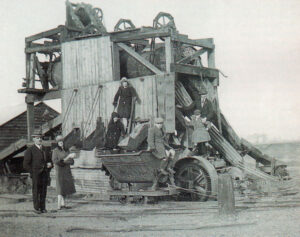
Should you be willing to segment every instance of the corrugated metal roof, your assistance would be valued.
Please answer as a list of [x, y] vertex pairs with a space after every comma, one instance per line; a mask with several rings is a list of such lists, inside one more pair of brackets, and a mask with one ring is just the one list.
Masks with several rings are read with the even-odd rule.
[[[24, 112], [11, 119], [5, 123], [0, 126], [0, 151], [7, 147], [11, 144], [22, 138], [26, 138], [27, 134], [27, 122], [26, 111], [24, 111]], [[59, 115], [59, 113], [50, 107], [45, 104], [45, 103], [42, 102], [36, 105], [35, 106], [34, 114], [35, 120], [35, 127], [39, 127], [40, 126], [44, 123], [50, 120], [51, 120]]]

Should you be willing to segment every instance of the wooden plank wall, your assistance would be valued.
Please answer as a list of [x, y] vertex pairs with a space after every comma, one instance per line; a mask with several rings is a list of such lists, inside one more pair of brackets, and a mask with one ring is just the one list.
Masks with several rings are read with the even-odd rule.
[[110, 36], [105, 36], [103, 37], [95, 38], [91, 38], [82, 40], [67, 42], [62, 44], [62, 55], [63, 73], [63, 77], [62, 88], [65, 89], [83, 87], [81, 86], [97, 85], [101, 83], [113, 80], [112, 63], [112, 54]]
[[156, 76], [157, 82], [157, 94], [158, 114], [159, 116], [165, 119], [165, 124], [166, 132], [169, 133], [173, 133], [175, 130], [175, 75], [176, 74], [172, 73], [170, 74], [158, 75]]
[[136, 91], [140, 101], [136, 103], [135, 112], [135, 118], [139, 117], [142, 119], [149, 119], [153, 117], [157, 116], [157, 98], [156, 83], [155, 76], [146, 76], [141, 78], [131, 79], [129, 80], [131, 85], [135, 88]]
[[[80, 128], [89, 126], [85, 135], [88, 136], [96, 127], [97, 117], [101, 116], [106, 127], [109, 121], [114, 108], [112, 104], [115, 95], [120, 85], [120, 81], [110, 81], [102, 84], [102, 88], [100, 89], [97, 103], [92, 112], [91, 111], [96, 95], [99, 86], [86, 86], [78, 88], [77, 92], [72, 105], [71, 104], [70, 110], [63, 122], [63, 134], [64, 136], [71, 132], [74, 127], [78, 127]], [[147, 76], [147, 77], [132, 79], [129, 80], [130, 84], [135, 88], [139, 98], [139, 103], [136, 103], [135, 113], [135, 117], [139, 117], [143, 119], [151, 118], [152, 115], [157, 116], [157, 102], [156, 95], [155, 76]], [[64, 115], [71, 97], [74, 89], [66, 89], [62, 91], [62, 109]], [[89, 112], [92, 116], [91, 120], [87, 121]], [[86, 125], [89, 121], [91, 125]]]

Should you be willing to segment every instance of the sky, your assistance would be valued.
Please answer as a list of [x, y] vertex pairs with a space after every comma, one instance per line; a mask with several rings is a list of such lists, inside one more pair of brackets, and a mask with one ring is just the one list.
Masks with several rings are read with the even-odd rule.
[[[176, 26], [180, 33], [189, 35], [191, 39], [213, 38], [216, 46], [216, 67], [226, 74], [228, 78], [220, 77], [219, 98], [222, 112], [239, 136], [248, 138], [256, 134], [266, 134], [269, 140], [300, 140], [300, 128], [299, 124], [300, 114], [300, 77], [300, 0], [185, 0], [87, 0], [85, 2], [101, 8], [104, 13], [104, 23], [108, 31], [112, 31], [114, 26], [120, 18], [131, 19], [136, 26], [151, 26], [154, 18], [161, 11], [170, 13], [174, 17]], [[25, 37], [65, 24], [65, 0], [0, 0], [0, 78], [1, 82], [0, 93], [0, 124], [27, 108], [24, 101], [25, 95], [17, 93], [17, 89], [21, 88], [22, 80], [25, 76], [25, 65], [24, 42]], [[57, 101], [48, 103], [57, 109]]]

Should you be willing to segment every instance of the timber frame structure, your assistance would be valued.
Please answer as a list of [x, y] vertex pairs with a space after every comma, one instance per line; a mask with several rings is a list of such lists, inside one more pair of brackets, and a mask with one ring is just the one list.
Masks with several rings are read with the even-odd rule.
[[[187, 35], [180, 34], [172, 28], [166, 27], [157, 28], [151, 27], [144, 27], [125, 30], [112, 32], [105, 32], [93, 34], [84, 34], [82, 29], [61, 25], [56, 28], [30, 36], [25, 38], [26, 68], [26, 74], [25, 83], [23, 83], [23, 88], [18, 90], [19, 93], [26, 93], [25, 101], [27, 105], [28, 140], [31, 140], [31, 135], [34, 129], [34, 120], [33, 116], [34, 102], [42, 101], [61, 98], [61, 91], [56, 82], [51, 83], [51, 75], [47, 75], [47, 71], [43, 70], [37, 55], [44, 55], [49, 58], [50, 65], [55, 55], [61, 56], [61, 45], [66, 42], [74, 41], [89, 38], [109, 36], [112, 42], [113, 58], [113, 80], [120, 80], [120, 61], [119, 54], [120, 50], [124, 51], [156, 75], [169, 74], [169, 73], [194, 75], [209, 78], [213, 81], [213, 84], [216, 91], [219, 84], [219, 70], [215, 68], [215, 46], [212, 38], [200, 39], [189, 39]], [[165, 71], [159, 69], [135, 51], [134, 48], [140, 46], [145, 47], [150, 45], [150, 40], [154, 40], [158, 38], [164, 40], [166, 66]], [[177, 61], [174, 58], [174, 44], [178, 43], [196, 48], [193, 53]], [[207, 67], [195, 66], [187, 63], [205, 53], [207, 53]], [[43, 87], [38, 89], [36, 85], [36, 81], [40, 82]], [[220, 113], [218, 111], [219, 128], [221, 131]], [[43, 44], [35, 42], [43, 40]], [[49, 82], [53, 87], [49, 89]], [[34, 76], [37, 75], [38, 79]]]
[[[75, 146], [82, 151], [96, 151], [92, 158], [81, 156], [77, 161], [77, 168], [87, 168], [100, 169], [98, 160], [93, 158], [98, 151], [105, 148], [105, 131], [114, 110], [114, 97], [120, 86], [121, 78], [126, 77], [137, 95], [137, 103], [133, 99], [127, 134], [131, 132], [134, 117], [138, 117], [140, 121], [147, 121], [150, 127], [155, 117], [162, 117], [168, 139], [184, 151], [191, 147], [191, 133], [186, 122], [187, 118], [193, 114], [195, 109], [204, 109], [202, 94], [207, 94], [207, 98], [211, 112], [208, 131], [211, 139], [209, 145], [212, 151], [212, 159], [188, 155], [176, 162], [175, 170], [183, 169], [187, 163], [192, 165], [197, 163], [197, 167], [207, 163], [212, 168], [211, 180], [216, 180], [217, 172], [227, 172], [229, 167], [236, 167], [255, 177], [271, 181], [275, 180], [274, 176], [285, 177], [285, 165], [274, 158], [264, 154], [244, 139], [240, 139], [221, 112], [219, 105], [218, 90], [220, 73], [215, 64], [215, 47], [213, 38], [197, 39], [191, 39], [186, 35], [179, 33], [176, 29], [173, 17], [167, 13], [161, 12], [153, 19], [153, 26], [136, 28], [134, 24], [129, 19], [122, 19], [117, 22], [113, 32], [108, 32], [102, 23], [103, 13], [100, 8], [94, 8], [88, 4], [74, 4], [66, 1], [67, 17], [66, 24], [25, 38], [26, 74], [22, 88], [17, 91], [26, 94], [25, 101], [27, 105], [27, 140], [31, 141], [31, 136], [35, 129], [34, 118], [34, 102], [56, 99], [61, 99], [62, 114], [54, 121], [61, 126], [61, 132], [68, 147]], [[121, 150], [128, 153], [148, 149], [142, 146], [146, 144], [145, 137], [137, 137], [136, 147], [131, 149], [124, 145]], [[243, 157], [247, 154], [256, 161], [256, 169], [246, 166]], [[188, 177], [192, 177], [187, 167]], [[186, 182], [192, 184], [194, 180]]]

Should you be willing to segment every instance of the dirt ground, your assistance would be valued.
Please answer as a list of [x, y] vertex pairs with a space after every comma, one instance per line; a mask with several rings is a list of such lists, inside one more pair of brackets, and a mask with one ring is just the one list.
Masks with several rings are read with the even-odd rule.
[[[121, 204], [116, 201], [102, 201], [93, 196], [76, 195], [69, 199], [67, 204], [73, 208], [62, 211], [56, 211], [56, 197], [54, 189], [50, 189], [47, 198], [47, 205], [48, 213], [39, 215], [32, 212], [32, 205], [31, 194], [25, 195], [11, 195], [6, 198], [0, 194], [0, 237], [32, 237], [39, 236], [48, 237], [57, 236], [61, 237], [76, 236], [80, 237], [101, 236], [126, 237], [173, 236], [236, 237], [246, 236], [253, 237], [269, 237], [300, 237], [300, 193], [292, 192], [287, 195], [272, 194], [272, 196], [262, 196], [254, 198], [247, 198], [236, 197], [236, 214], [229, 216], [219, 216], [218, 211], [218, 201], [198, 202], [161, 201], [157, 204]], [[299, 169], [294, 169], [290, 171], [296, 183], [295, 190], [299, 191]]]
[[185, 202], [163, 201], [153, 205], [133, 204], [123, 205], [117, 202], [109, 201], [102, 201], [91, 198], [85, 199], [79, 196], [69, 199], [68, 203], [73, 209], [56, 212], [56, 199], [52, 191], [47, 203], [48, 214], [38, 215], [32, 212], [32, 203], [28, 194], [26, 201], [15, 203], [3, 203], [0, 207], [0, 236], [6, 237], [15, 236], [64, 236], [113, 236], [117, 237], [126, 236], [132, 237], [149, 236], [216, 236], [220, 237], [231, 236], [265, 236], [285, 236], [300, 236], [300, 194], [283, 197], [278, 197], [276, 201], [269, 197], [263, 197], [255, 201], [236, 201], [236, 214], [231, 216], [218, 216], [217, 201], [199, 202]]

